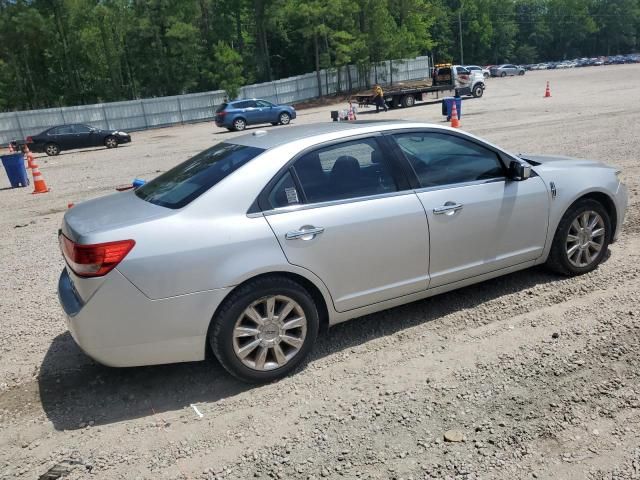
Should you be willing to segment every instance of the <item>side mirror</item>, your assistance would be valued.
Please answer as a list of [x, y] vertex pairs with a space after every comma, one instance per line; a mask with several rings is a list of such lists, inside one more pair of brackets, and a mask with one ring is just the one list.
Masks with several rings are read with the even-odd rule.
[[513, 160], [510, 164], [509, 168], [510, 178], [515, 181], [521, 181], [525, 180], [529, 178], [531, 174], [531, 165], [526, 165], [517, 161]]

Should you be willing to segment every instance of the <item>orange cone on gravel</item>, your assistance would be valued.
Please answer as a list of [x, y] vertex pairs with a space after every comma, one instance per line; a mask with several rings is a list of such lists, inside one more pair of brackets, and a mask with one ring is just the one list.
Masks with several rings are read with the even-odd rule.
[[547, 98], [551, 97], [551, 95], [549, 81], [547, 81], [546, 86], [546, 88], [545, 93], [543, 98]]
[[32, 169], [35, 162], [33, 153], [29, 150], [29, 149], [25, 144], [25, 147], [24, 156], [28, 163], [27, 168]]
[[32, 163], [32, 173], [34, 185], [34, 190], [31, 194], [45, 193], [50, 192], [39, 169], [37, 163]]
[[459, 128], [460, 126], [460, 122], [458, 116], [457, 108], [455, 100], [452, 102], [451, 121], [451, 127], [454, 128]]

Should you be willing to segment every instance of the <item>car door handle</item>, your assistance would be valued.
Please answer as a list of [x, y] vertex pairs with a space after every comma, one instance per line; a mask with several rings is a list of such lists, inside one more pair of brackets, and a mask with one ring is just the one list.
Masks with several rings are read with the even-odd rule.
[[445, 214], [450, 215], [455, 214], [457, 211], [462, 210], [463, 206], [464, 205], [452, 202], [446, 202], [443, 206], [434, 208], [433, 211], [434, 214], [439, 215]]
[[302, 227], [298, 230], [294, 230], [290, 231], [285, 234], [285, 239], [290, 240], [299, 239], [306, 240], [310, 240], [314, 238], [318, 235], [324, 232], [324, 227]]

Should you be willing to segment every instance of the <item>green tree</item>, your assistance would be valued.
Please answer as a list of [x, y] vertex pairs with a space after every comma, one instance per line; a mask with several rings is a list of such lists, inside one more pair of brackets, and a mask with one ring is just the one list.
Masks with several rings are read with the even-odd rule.
[[215, 73], [215, 78], [218, 88], [225, 90], [230, 98], [235, 98], [244, 82], [244, 78], [242, 75], [242, 58], [238, 52], [222, 41], [219, 41], [214, 48], [214, 57], [219, 73]]

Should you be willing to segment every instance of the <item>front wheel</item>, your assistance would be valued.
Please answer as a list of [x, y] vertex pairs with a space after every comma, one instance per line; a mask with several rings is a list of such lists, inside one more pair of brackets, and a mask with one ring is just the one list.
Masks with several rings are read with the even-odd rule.
[[611, 239], [611, 221], [608, 213], [601, 203], [590, 199], [584, 199], [577, 202], [569, 208], [562, 218], [556, 231], [547, 264], [550, 269], [567, 276], [580, 275], [591, 271], [599, 265], [605, 256]]
[[279, 116], [279, 123], [283, 125], [288, 125], [290, 122], [291, 117], [290, 116], [288, 113], [284, 112], [282, 112]]
[[109, 136], [105, 139], [104, 143], [107, 149], [108, 148], [109, 149], [116, 148], [118, 145], [117, 139], [113, 136]]
[[264, 277], [249, 282], [235, 291], [227, 298], [214, 319], [209, 334], [209, 342], [216, 357], [227, 371], [241, 380], [252, 383], [269, 382], [286, 376], [305, 360], [316, 341], [319, 325], [318, 311], [314, 300], [302, 286], [290, 279], [283, 277]]
[[477, 85], [473, 88], [472, 93], [473, 97], [478, 98], [482, 97], [484, 90], [481, 85]]
[[521, 76], [522, 76], [526, 73], [524, 71], [520, 71], [519, 74]]

